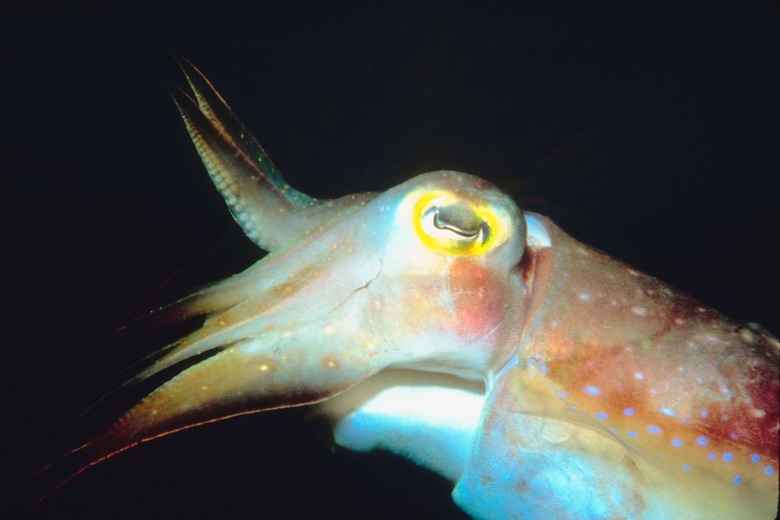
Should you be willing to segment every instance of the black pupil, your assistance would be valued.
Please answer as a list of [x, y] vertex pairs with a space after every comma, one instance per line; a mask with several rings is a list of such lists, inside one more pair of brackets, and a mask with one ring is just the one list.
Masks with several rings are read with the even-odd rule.
[[446, 229], [466, 238], [475, 239], [478, 235], [484, 223], [480, 217], [476, 215], [469, 205], [462, 202], [435, 208], [434, 220], [433, 223], [439, 229]]

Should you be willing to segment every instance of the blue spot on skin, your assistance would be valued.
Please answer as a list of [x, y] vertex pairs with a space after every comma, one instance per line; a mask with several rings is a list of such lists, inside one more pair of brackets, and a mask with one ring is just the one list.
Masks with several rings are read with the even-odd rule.
[[662, 430], [658, 427], [654, 425], [652, 425], [648, 427], [648, 431], [653, 434], [659, 434], [661, 431]]
[[635, 438], [637, 437], [637, 433], [633, 431], [630, 431], [626, 434], [630, 437]]
[[600, 412], [596, 414], [596, 417], [601, 420], [607, 419], [608, 415], [606, 414], [608, 413]]
[[589, 385], [584, 387], [584, 391], [588, 394], [595, 396], [596, 396], [600, 395], [601, 391], [599, 388], [591, 385]]
[[678, 439], [674, 439], [671, 441], [673, 446], [678, 447], [682, 446], [682, 442]]
[[708, 445], [708, 440], [706, 437], [702, 436], [701, 436], [697, 438], [697, 444], [704, 446]]
[[624, 415], [628, 416], [632, 416], [634, 415], [634, 411], [633, 408], [625, 408], [623, 411]]
[[543, 374], [547, 374], [549, 371], [549, 369], [545, 363], [541, 364], [540, 369]]
[[675, 416], [675, 412], [671, 409], [670, 408], [662, 407], [661, 410], [662, 413], [668, 416], [673, 417]]
[[766, 466], [764, 470], [765, 474], [768, 476], [772, 475], [773, 471], [773, 468], [770, 466]]
[[685, 471], [689, 471], [690, 469], [690, 465], [687, 465], [687, 464], [683, 466], [683, 468]]
[[733, 458], [733, 457], [732, 453], [728, 452], [726, 454], [725, 452], [722, 458], [724, 462], [730, 462]]
[[562, 398], [568, 398], [570, 394], [567, 392], [559, 390], [560, 391], [557, 391], [558, 396]]
[[734, 477], [733, 482], [734, 484], [738, 484], [742, 481], [742, 477], [739, 475], [738, 475]]
[[715, 453], [711, 453], [708, 455], [708, 459], [711, 460], [715, 460], [716, 457]]
[[760, 459], [759, 455], [757, 454], [752, 454], [750, 458], [750, 460], [754, 463], [758, 463]]

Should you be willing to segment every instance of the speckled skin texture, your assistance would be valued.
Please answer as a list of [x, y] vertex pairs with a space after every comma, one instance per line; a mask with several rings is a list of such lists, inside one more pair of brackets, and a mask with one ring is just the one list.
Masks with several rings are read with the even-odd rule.
[[[473, 515], [490, 517], [671, 518], [686, 516], [713, 518], [771, 518], [776, 513], [778, 481], [778, 340], [764, 331], [737, 324], [656, 280], [579, 243], [548, 221], [553, 247], [539, 275], [545, 278], [542, 300], [524, 332], [515, 365], [502, 375], [487, 402], [491, 409], [483, 423], [473, 467], [456, 490], [456, 500]], [[515, 493], [516, 501], [488, 499]], [[497, 467], [512, 468], [496, 479]]]

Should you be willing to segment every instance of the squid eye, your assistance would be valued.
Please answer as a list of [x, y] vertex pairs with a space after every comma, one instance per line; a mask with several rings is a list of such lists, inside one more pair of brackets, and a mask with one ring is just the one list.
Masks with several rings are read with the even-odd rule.
[[431, 236], [441, 235], [443, 237], [449, 235], [452, 240], [468, 243], [484, 242], [487, 229], [487, 225], [472, 209], [467, 203], [459, 202], [450, 205], [438, 206], [431, 206], [423, 211], [421, 224], [424, 231]]
[[430, 194], [421, 198], [417, 205], [415, 213], [415, 222], [418, 235], [425, 244], [432, 249], [449, 254], [464, 255], [470, 255], [483, 253], [492, 247], [491, 240], [493, 231], [492, 226], [497, 224], [494, 214], [485, 208], [475, 206], [462, 200], [454, 200], [451, 194], [439, 196]]
[[442, 230], [446, 230], [456, 234], [464, 239], [476, 240], [486, 225], [473, 210], [469, 205], [463, 202], [457, 202], [449, 205], [439, 206], [431, 206], [422, 214], [424, 227], [431, 220], [430, 216], [432, 215], [432, 223], [435, 228]]

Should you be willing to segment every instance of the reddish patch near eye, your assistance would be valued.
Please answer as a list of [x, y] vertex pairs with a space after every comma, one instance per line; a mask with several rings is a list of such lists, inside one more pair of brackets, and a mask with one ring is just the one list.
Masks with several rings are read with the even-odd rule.
[[504, 289], [505, 284], [489, 269], [469, 258], [460, 258], [453, 261], [449, 275], [449, 285], [457, 318], [455, 328], [458, 335], [468, 340], [478, 340], [497, 326], [503, 318], [505, 296]]

